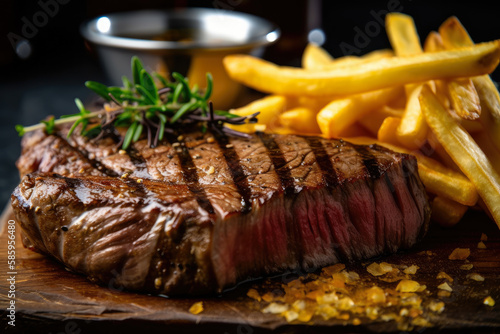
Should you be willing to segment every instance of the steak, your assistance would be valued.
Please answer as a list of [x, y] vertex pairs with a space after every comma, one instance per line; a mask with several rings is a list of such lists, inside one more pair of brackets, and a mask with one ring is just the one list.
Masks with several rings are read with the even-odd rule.
[[426, 233], [430, 216], [430, 210], [425, 190], [418, 176], [416, 160], [413, 156], [394, 152], [379, 146], [358, 146], [342, 140], [329, 140], [317, 137], [257, 133], [249, 139], [230, 137], [212, 133], [190, 132], [179, 136], [171, 134], [156, 148], [147, 147], [147, 140], [140, 140], [127, 152], [117, 149], [121, 133], [114, 133], [97, 142], [75, 135], [66, 139], [67, 127], [52, 136], [39, 131], [25, 135], [22, 142], [22, 153], [17, 163], [22, 179], [10, 198], [16, 219], [22, 228], [24, 246], [53, 257], [70, 269], [104, 285], [120, 286], [128, 290], [157, 294], [190, 295], [220, 292], [245, 280], [297, 270], [310, 270], [339, 262], [353, 262], [411, 247]]

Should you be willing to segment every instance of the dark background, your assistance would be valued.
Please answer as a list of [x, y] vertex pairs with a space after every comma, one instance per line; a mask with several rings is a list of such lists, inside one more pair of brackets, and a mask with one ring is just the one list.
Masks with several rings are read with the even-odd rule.
[[[279, 64], [299, 65], [302, 52], [307, 42], [307, 32], [314, 28], [322, 28], [326, 34], [326, 43], [322, 46], [335, 57], [350, 53], [361, 54], [377, 49], [390, 47], [382, 22], [386, 11], [399, 11], [412, 16], [422, 39], [432, 30], [436, 30], [445, 19], [453, 15], [458, 17], [476, 42], [487, 41], [500, 38], [500, 21], [494, 2], [472, 1], [465, 2], [449, 1], [418, 1], [414, 0], [384, 1], [303, 1], [279, 0], [253, 1], [247, 0], [171, 1], [149, 0], [140, 1], [134, 0], [109, 1], [95, 0], [84, 1], [78, 0], [3, 0], [0, 12], [0, 139], [1, 146], [0, 183], [0, 205], [7, 204], [10, 194], [19, 181], [15, 163], [20, 151], [20, 139], [14, 129], [15, 124], [31, 125], [50, 115], [58, 116], [76, 112], [73, 100], [78, 96], [85, 102], [94, 97], [82, 84], [87, 80], [106, 82], [98, 63], [85, 47], [79, 32], [79, 26], [84, 20], [112, 12], [139, 9], [183, 7], [211, 7], [253, 13], [271, 20], [280, 26], [283, 33], [282, 38], [265, 53], [264, 57]], [[36, 31], [29, 31], [32, 36], [28, 39], [32, 49], [31, 56], [22, 60], [16, 55], [12, 40], [23, 33], [27, 21], [31, 23], [44, 8], [49, 8], [49, 19]], [[498, 81], [500, 74], [498, 70], [491, 75]]]

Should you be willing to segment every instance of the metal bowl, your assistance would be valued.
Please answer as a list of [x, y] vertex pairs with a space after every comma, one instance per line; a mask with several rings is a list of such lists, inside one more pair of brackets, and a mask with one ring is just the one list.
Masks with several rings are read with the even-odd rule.
[[230, 79], [223, 68], [222, 59], [226, 54], [241, 53], [261, 56], [264, 48], [277, 40], [280, 36], [279, 28], [267, 20], [251, 15], [239, 12], [218, 9], [196, 8], [187, 8], [167, 11], [154, 10], [115, 13], [90, 20], [81, 25], [81, 33], [92, 51], [96, 53], [112, 85], [121, 85], [123, 75], [131, 77], [130, 63], [132, 55], [138, 55], [147, 70], [154, 71], [166, 76], [173, 72], [178, 72], [189, 78], [189, 83], [203, 88], [206, 84], [206, 72], [210, 72], [214, 78], [214, 87], [211, 100], [218, 109], [229, 109], [240, 94], [241, 86]]

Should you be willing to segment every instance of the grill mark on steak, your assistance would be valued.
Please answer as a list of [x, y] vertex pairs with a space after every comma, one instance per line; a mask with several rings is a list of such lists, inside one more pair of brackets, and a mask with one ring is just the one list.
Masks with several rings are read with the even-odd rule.
[[369, 176], [375, 179], [376, 179], [380, 178], [381, 174], [378, 163], [373, 153], [372, 154], [368, 148], [368, 147], [358, 145], [354, 145], [354, 148], [360, 155], [362, 159], [364, 165], [367, 171]]
[[[75, 142], [73, 144], [69, 143], [70, 147], [75, 151], [85, 157], [90, 164], [96, 169], [108, 176], [115, 177], [120, 175], [117, 172], [107, 167], [99, 161], [91, 157], [88, 151], [82, 146]], [[66, 138], [66, 134], [62, 133], [53, 133], [52, 135], [58, 138], [64, 142], [68, 142]]]
[[250, 199], [251, 195], [251, 191], [249, 187], [247, 178], [240, 163], [240, 159], [233, 145], [231, 145], [227, 136], [218, 134], [214, 136], [222, 152], [227, 164], [233, 180], [233, 182], [236, 186], [239, 193], [242, 199], [242, 207], [241, 212], [244, 213], [250, 212], [252, 208], [252, 204]]
[[290, 172], [290, 169], [286, 166], [287, 162], [284, 157], [281, 149], [272, 136], [268, 134], [261, 132], [256, 132], [261, 141], [267, 149], [269, 157], [270, 157], [275, 170], [280, 180], [285, 196], [295, 193], [294, 182]]
[[48, 135], [41, 131], [37, 133], [30, 133], [25, 136], [22, 141], [23, 147], [22, 154], [16, 163], [18, 169], [21, 177], [33, 172], [39, 171], [44, 172], [55, 172], [66, 175], [104, 175], [104, 167], [100, 169], [93, 165], [89, 158], [69, 144], [63, 137], [55, 135]]
[[338, 185], [338, 178], [336, 170], [333, 166], [332, 161], [330, 157], [326, 152], [320, 139], [316, 137], [312, 137], [307, 136], [305, 138], [309, 145], [314, 155], [319, 167], [322, 172], [323, 181], [328, 188], [334, 187]]
[[[182, 172], [187, 184], [188, 189], [195, 195], [198, 203], [202, 209], [211, 214], [214, 214], [214, 209], [208, 198], [204, 188], [203, 188], [199, 182], [197, 171], [190, 154], [188, 150], [184, 145], [180, 145], [175, 151], [179, 159]], [[171, 145], [177, 141], [175, 136], [171, 134], [165, 133], [167, 141], [169, 141]]]

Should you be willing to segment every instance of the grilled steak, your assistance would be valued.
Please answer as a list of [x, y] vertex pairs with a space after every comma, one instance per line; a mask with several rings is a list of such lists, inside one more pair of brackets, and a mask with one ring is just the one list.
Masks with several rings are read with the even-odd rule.
[[79, 136], [66, 137], [64, 129], [54, 136], [38, 132], [24, 136], [22, 154], [17, 164], [23, 179], [12, 195], [12, 205], [23, 232], [25, 245], [37, 251], [51, 255], [69, 268], [103, 284], [120, 285], [129, 290], [172, 295], [219, 292], [244, 280], [292, 270], [316, 268], [341, 261], [348, 262], [393, 252], [413, 245], [426, 233], [430, 212], [425, 190], [418, 176], [416, 160], [413, 156], [393, 152], [378, 146], [357, 146], [344, 141], [288, 135], [257, 134], [250, 140], [193, 132], [179, 137], [171, 135], [156, 148], [147, 147], [147, 140], [138, 141], [129, 152], [118, 151], [115, 140], [110, 136], [96, 143]]

